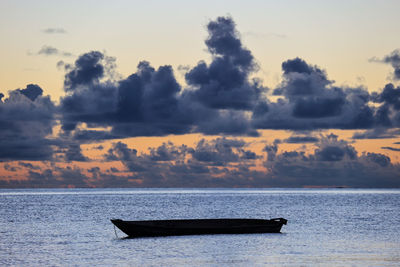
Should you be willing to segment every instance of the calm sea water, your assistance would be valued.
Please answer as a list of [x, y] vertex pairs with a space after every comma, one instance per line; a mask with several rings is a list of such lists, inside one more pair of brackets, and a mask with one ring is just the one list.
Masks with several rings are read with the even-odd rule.
[[[266, 265], [299, 266], [400, 266], [400, 190], [300, 189], [190, 189], [37, 189], [27, 190], [0, 190], [0, 266], [207, 266], [262, 266]], [[224, 218], [262, 218], [283, 217], [289, 220], [288, 225], [283, 226], [281, 234], [213, 235], [123, 239], [124, 234], [118, 230], [116, 236], [109, 218], [119, 218], [128, 220], [188, 218]]]

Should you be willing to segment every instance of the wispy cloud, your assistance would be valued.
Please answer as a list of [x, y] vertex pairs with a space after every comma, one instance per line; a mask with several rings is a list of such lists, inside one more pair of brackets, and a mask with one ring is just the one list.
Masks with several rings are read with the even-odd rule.
[[400, 152], [400, 148], [388, 147], [381, 147], [381, 149], [384, 149], [393, 151]]
[[43, 29], [42, 32], [48, 34], [65, 34], [68, 32], [65, 29], [61, 28], [45, 28], [47, 29]]
[[68, 57], [72, 56], [73, 55], [69, 52], [62, 51], [57, 48], [50, 46], [44, 45], [37, 53], [37, 55], [53, 56], [54, 55]]

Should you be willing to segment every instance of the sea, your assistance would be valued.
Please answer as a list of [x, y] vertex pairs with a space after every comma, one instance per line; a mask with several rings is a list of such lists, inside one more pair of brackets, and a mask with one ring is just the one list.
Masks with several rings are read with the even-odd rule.
[[[334, 189], [17, 189], [0, 189], [0, 266], [400, 266], [400, 189], [349, 189]], [[283, 226], [281, 233], [267, 234], [213, 235], [193, 236], [152, 237], [127, 239], [121, 231], [113, 227], [109, 219], [139, 220], [194, 218], [270, 218], [281, 217], [288, 219], [288, 224]]]

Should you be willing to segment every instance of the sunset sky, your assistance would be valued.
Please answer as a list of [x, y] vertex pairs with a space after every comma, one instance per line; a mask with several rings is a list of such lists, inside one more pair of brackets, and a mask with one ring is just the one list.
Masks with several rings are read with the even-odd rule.
[[153, 1], [4, 1], [0, 5], [0, 188], [89, 187], [400, 187], [400, 30], [399, 1]]

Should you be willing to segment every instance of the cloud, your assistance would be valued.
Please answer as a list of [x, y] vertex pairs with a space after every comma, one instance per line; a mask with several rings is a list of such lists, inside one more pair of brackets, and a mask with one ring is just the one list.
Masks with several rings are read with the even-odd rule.
[[43, 91], [38, 85], [34, 84], [28, 84], [26, 88], [24, 89], [17, 89], [16, 91], [22, 94], [27, 97], [32, 101], [36, 101], [35, 100], [37, 97], [42, 95]]
[[281, 140], [277, 139], [275, 139], [272, 145], [266, 145], [263, 150], [263, 151], [267, 152], [267, 157], [268, 161], [273, 161], [275, 158], [277, 154], [278, 150], [278, 144], [281, 143]]
[[253, 166], [254, 160], [259, 158], [255, 153], [245, 148], [247, 145], [243, 140], [222, 138], [217, 138], [209, 141], [201, 139], [193, 149], [186, 146], [175, 146], [172, 142], [165, 143], [156, 148], [150, 148], [148, 154], [143, 153], [139, 154], [137, 150], [129, 148], [126, 144], [119, 142], [114, 144], [112, 148], [105, 154], [105, 160], [121, 161], [126, 168], [132, 173], [131, 179], [140, 180], [140, 186], [156, 187], [160, 187], [214, 186], [220, 183], [214, 175], [221, 175], [225, 177], [226, 168], [247, 169], [243, 164], [248, 163], [248, 167]]
[[[269, 92], [260, 79], [254, 78], [259, 68], [252, 54], [242, 42], [233, 19], [229, 17], [218, 17], [207, 24], [208, 38], [204, 41], [212, 60], [208, 62], [200, 60], [195, 66], [180, 68], [187, 84], [179, 84], [171, 65], [155, 67], [145, 60], [138, 63], [137, 70], [124, 78], [116, 72], [115, 58], [98, 51], [92, 51], [82, 54], [71, 64], [59, 60], [57, 67], [64, 70], [64, 95], [56, 105], [37, 84], [28, 84], [25, 89], [10, 90], [7, 97], [0, 92], [0, 161], [21, 161], [3, 165], [5, 170], [16, 173], [22, 171], [29, 174], [26, 181], [0, 181], [0, 187], [90, 187], [94, 186], [107, 187], [261, 187], [328, 186], [343, 185], [357, 187], [399, 187], [399, 164], [393, 164], [388, 156], [379, 153], [359, 152], [350, 144], [333, 134], [315, 137], [311, 131], [322, 129], [356, 129], [363, 130], [354, 134], [352, 139], [395, 138], [400, 135], [400, 88], [389, 82], [380, 92], [370, 94], [364, 87], [337, 86], [324, 69], [297, 57], [282, 62], [282, 82]], [[115, 143], [105, 152], [104, 161], [120, 166], [102, 169], [102, 165], [94, 166], [94, 161], [83, 154], [81, 144], [96, 144], [92, 149], [101, 150], [105, 148], [95, 143], [100, 141], [140, 136], [156, 136], [179, 135], [189, 133], [223, 136], [212, 140], [202, 139], [193, 147], [167, 142], [142, 153], [122, 142]], [[259, 136], [258, 129], [274, 129], [296, 131], [289, 138], [266, 145], [260, 155], [255, 153], [244, 140], [224, 137], [229, 136]], [[281, 143], [301, 144], [314, 143], [314, 151], [306, 151], [304, 146], [294, 151], [283, 151]], [[71, 55], [51, 46], [43, 46], [36, 54], [66, 56]], [[395, 51], [380, 60], [393, 66], [397, 76], [399, 52]], [[73, 165], [77, 162], [91, 162], [91, 167], [83, 169]], [[47, 29], [45, 33], [66, 33], [61, 29]], [[384, 150], [399, 151], [394, 147], [385, 146]], [[67, 167], [60, 167], [60, 162], [69, 163]], [[44, 161], [40, 166], [32, 161]]]
[[95, 51], [91, 51], [80, 56], [75, 62], [75, 64], [69, 72], [65, 76], [64, 87], [67, 92], [71, 90], [76, 90], [79, 85], [88, 85], [98, 83], [99, 79], [102, 78], [105, 72], [105, 68], [102, 61], [106, 58], [104, 56], [101, 52]]
[[376, 95], [375, 101], [379, 103], [383, 103], [393, 108], [394, 110], [399, 111], [400, 109], [400, 87], [395, 87], [393, 84], [389, 83], [384, 87], [382, 92], [380, 94]]
[[38, 85], [30, 84], [24, 89], [17, 89], [9, 92], [9, 97], [0, 102], [0, 161], [7, 160], [51, 160], [53, 152], [52, 146], [54, 142], [46, 137], [53, 133], [52, 132], [55, 121], [55, 116], [56, 108], [49, 96], [42, 96], [43, 91]]
[[390, 64], [393, 67], [394, 71], [393, 76], [394, 80], [399, 80], [400, 78], [400, 50], [398, 49], [396, 49], [389, 54], [381, 58], [374, 57], [369, 60], [371, 62], [378, 62]]
[[45, 45], [46, 46], [42, 46], [42, 47], [37, 53], [38, 55], [42, 55], [49, 56], [55, 55], [69, 57], [73, 55], [69, 52], [61, 51], [58, 49], [54, 47]]
[[400, 134], [400, 129], [390, 129], [379, 127], [373, 129], [367, 130], [363, 132], [355, 132], [352, 137], [354, 139], [378, 139], [397, 138]]
[[48, 46], [43, 46], [38, 52], [39, 55], [57, 55], [59, 52], [60, 51], [56, 48]]
[[185, 156], [189, 149], [184, 144], [180, 147], [175, 147], [173, 143], [171, 142], [167, 142], [169, 143], [164, 143], [160, 146], [156, 148], [150, 148], [150, 153], [149, 158], [153, 161], [169, 161], [176, 160], [180, 159]]
[[72, 144], [70, 145], [69, 145], [67, 150], [65, 153], [66, 160], [69, 162], [72, 161], [78, 161], [83, 162], [88, 161], [88, 158], [83, 155], [82, 152], [81, 148], [79, 144]]
[[[259, 134], [256, 129], [253, 128], [247, 114], [241, 111], [233, 110], [224, 110], [216, 112], [211, 112], [202, 117], [205, 119], [200, 118], [196, 118], [195, 124], [197, 124], [194, 130], [208, 135], [236, 135], [251, 136], [255, 137], [260, 135]], [[195, 110], [192, 111], [195, 112]]]
[[398, 174], [400, 170], [400, 166], [391, 163], [390, 158], [385, 155], [377, 153], [363, 153], [359, 155], [353, 146], [342, 140], [338, 140], [337, 136], [333, 135], [322, 137], [313, 153], [307, 154], [301, 151], [292, 151], [288, 152], [284, 151], [277, 155], [272, 159], [268, 159], [265, 164], [269, 171], [269, 175], [274, 179], [270, 180], [270, 186], [295, 187], [299, 187], [311, 185], [316, 186], [339, 186], [362, 187], [400, 187], [400, 180]]
[[[398, 175], [400, 168], [398, 164], [392, 164], [388, 156], [377, 153], [358, 153], [353, 146], [343, 140], [339, 140], [336, 135], [321, 136], [316, 148], [313, 152], [307, 154], [305, 151], [282, 151], [278, 153], [279, 140], [275, 140], [273, 144], [265, 147], [264, 151], [268, 153], [267, 158], [263, 160], [263, 156], [254, 154], [250, 157], [246, 157], [248, 150], [244, 149], [249, 145], [245, 141], [238, 139], [219, 138], [208, 140], [202, 139], [192, 148], [184, 146], [176, 146], [170, 142], [149, 150], [148, 154], [144, 153], [140, 154], [135, 150], [120, 142], [114, 144], [105, 156], [111, 159], [121, 161], [126, 168], [132, 172], [131, 179], [141, 182], [135, 186], [148, 187], [191, 187], [195, 186], [208, 187], [235, 187], [239, 186], [254, 187], [298, 187], [314, 185], [319, 186], [382, 187], [400, 187], [400, 180]], [[257, 159], [263, 161], [267, 170], [251, 170]]]
[[322, 161], [341, 161], [346, 157], [350, 159], [355, 159], [357, 155], [356, 150], [346, 142], [342, 140], [338, 142], [338, 136], [331, 134], [320, 140], [319, 148], [315, 150], [315, 155], [317, 160]]
[[190, 153], [194, 159], [200, 162], [207, 162], [213, 165], [219, 165], [223, 166], [233, 162], [237, 162], [243, 159], [254, 159], [257, 157], [253, 152], [244, 150], [245, 143], [243, 140], [239, 140], [222, 138], [218, 138], [211, 141], [207, 141], [203, 139], [198, 142], [196, 147], [192, 150], [190, 150]]
[[[274, 95], [270, 98], [260, 79], [253, 78], [257, 73], [258, 67], [252, 54], [242, 42], [232, 17], [218, 17], [207, 24], [208, 35], [205, 44], [211, 56], [210, 62], [199, 61], [194, 67], [184, 67], [186, 85], [178, 83], [171, 65], [154, 67], [147, 61], [140, 61], [136, 71], [127, 77], [123, 77], [115, 72], [115, 59], [99, 51], [92, 51], [82, 54], [71, 64], [60, 61], [57, 67], [65, 69], [64, 84], [65, 95], [61, 97], [59, 105], [53, 103], [38, 85], [30, 84], [24, 89], [12, 90], [7, 98], [0, 94], [0, 159], [86, 161], [79, 145], [106, 140], [142, 136], [166, 136], [172, 134], [202, 133], [208, 135], [259, 136], [259, 129], [299, 130], [340, 129], [360, 129], [368, 131], [354, 134], [355, 139], [365, 138], [396, 137], [400, 126], [400, 88], [390, 83], [379, 92], [371, 94], [363, 87], [355, 88], [335, 85], [323, 68], [309, 63], [298, 57], [282, 62], [282, 82], [270, 92]], [[335, 159], [341, 161], [352, 153], [335, 146], [315, 153], [317, 159]], [[281, 142], [293, 143], [320, 142], [317, 138], [310, 136], [293, 136]], [[39, 53], [46, 55], [60, 55], [65, 52], [50, 46], [43, 46]], [[397, 50], [383, 59], [397, 67]], [[265, 151], [273, 158], [277, 154], [276, 143]], [[61, 130], [57, 138], [52, 137], [54, 125], [61, 124]], [[237, 157], [258, 158], [248, 151]], [[54, 159], [54, 148], [58, 150]], [[222, 160], [219, 164], [223, 165], [227, 162]]]
[[[258, 80], [249, 80], [249, 74], [257, 68], [250, 51], [243, 47], [236, 31], [232, 18], [220, 17], [208, 24], [209, 37], [205, 42], [214, 59], [209, 66], [203, 61], [186, 73], [186, 79], [190, 88], [183, 89], [176, 79], [170, 65], [162, 66], [155, 70], [146, 60], [139, 63], [137, 72], [124, 79], [112, 80], [109, 75], [108, 58], [102, 52], [94, 51], [81, 55], [72, 66], [67, 64], [64, 86], [67, 95], [61, 99], [62, 121], [62, 126], [64, 130], [69, 132], [75, 130], [77, 125], [84, 123], [99, 127], [111, 127], [111, 130], [101, 135], [121, 138], [133, 136], [161, 136], [169, 134], [182, 134], [194, 132], [209, 134], [222, 134], [258, 136], [257, 130], [251, 127], [250, 118], [246, 112], [252, 109], [259, 100], [260, 93], [264, 90]], [[86, 132], [81, 138], [85, 136], [89, 139], [97, 132]]]
[[290, 137], [284, 140], [284, 142], [289, 143], [314, 143], [318, 141], [319, 139], [319, 138], [312, 136], [290, 136]]
[[200, 61], [197, 66], [188, 71], [185, 76], [187, 83], [194, 88], [192, 95], [195, 100], [210, 108], [219, 109], [226, 109], [251, 110], [257, 102], [260, 94], [264, 89], [257, 80], [253, 81], [249, 80], [249, 75], [258, 68], [250, 51], [243, 47], [232, 18], [228, 17], [218, 17], [215, 21], [211, 21], [207, 26], [209, 37], [205, 42], [209, 51], [213, 57], [212, 61], [209, 65], [203, 61]]
[[14, 166], [12, 166], [9, 164], [5, 163], [3, 166], [4, 170], [12, 172], [17, 172], [19, 168]]
[[334, 86], [332, 81], [328, 79], [326, 72], [316, 66], [311, 65], [300, 58], [293, 58], [282, 63], [283, 77], [283, 81], [278, 87], [274, 89], [273, 94], [281, 97], [275, 102], [266, 101], [263, 105], [264, 108], [255, 110], [252, 115], [253, 123], [254, 128], [271, 129], [305, 130], [328, 129], [334, 128], [339, 129], [366, 129], [374, 127], [375, 119], [375, 109], [369, 106], [370, 96], [366, 89], [362, 88], [345, 88]]
[[65, 29], [61, 28], [45, 28], [47, 29], [43, 29], [42, 32], [48, 34], [65, 34], [68, 32]]
[[382, 127], [400, 127], [400, 86], [394, 87], [396, 86], [391, 83], [386, 84], [381, 93], [374, 93], [372, 96], [372, 100], [376, 103], [381, 103], [380, 107], [378, 108], [376, 113], [377, 115], [377, 124]]
[[[400, 124], [398, 89], [389, 84], [381, 92], [370, 95], [365, 88], [338, 87], [329, 79], [325, 70], [298, 57], [282, 62], [283, 82], [272, 91], [279, 99], [273, 102], [268, 98], [261, 80], [249, 78], [256, 72], [258, 67], [251, 53], [242, 43], [231, 17], [219, 17], [207, 24], [208, 36], [205, 43], [212, 57], [211, 63], [200, 61], [196, 66], [184, 68], [187, 87], [183, 87], [177, 81], [171, 66], [167, 65], [154, 68], [148, 61], [143, 61], [138, 64], [137, 71], [126, 78], [121, 78], [115, 75], [115, 60], [98, 51], [93, 51], [83, 54], [72, 64], [61, 64], [66, 70], [64, 85], [66, 95], [61, 99], [62, 129], [78, 140], [90, 142], [92, 140], [121, 138], [137, 136], [164, 136], [170, 134], [200, 133], [214, 135], [259, 136], [258, 129], [303, 130], [336, 129], [373, 129], [396, 127]], [[78, 126], [87, 125], [86, 130]]]
[[400, 148], [388, 147], [381, 147], [381, 149], [384, 149], [393, 151], [400, 152]]
[[[185, 107], [179, 103], [178, 94], [181, 89], [174, 76], [171, 66], [162, 66], [156, 70], [147, 62], [139, 62], [138, 71], [127, 78], [116, 82], [109, 81], [101, 82], [107, 72], [104, 55], [99, 52], [91, 52], [78, 58], [74, 67], [66, 74], [65, 87], [67, 95], [61, 99], [61, 108], [63, 116], [63, 129], [67, 131], [74, 130], [79, 123], [85, 123], [95, 126], [112, 127], [111, 132], [104, 132], [103, 136], [127, 137], [132, 136], [160, 136], [173, 133], [178, 134], [190, 132], [192, 120], [194, 113], [186, 112]], [[100, 136], [95, 132], [81, 132], [88, 137], [95, 135]]]
[[[122, 142], [115, 143], [104, 155], [105, 161], [121, 162], [124, 168], [120, 169], [114, 167], [104, 170], [97, 166], [93, 166], [85, 170], [74, 166], [60, 167], [53, 164], [51, 168], [44, 168], [40, 170], [33, 170], [26, 164], [29, 180], [23, 182], [14, 180], [0, 183], [0, 187], [65, 187], [69, 186], [80, 187], [91, 187], [95, 186], [104, 187], [292, 187], [315, 186], [382, 187], [400, 187], [400, 180], [398, 174], [400, 170], [400, 165], [391, 163], [390, 158], [383, 154], [366, 152], [358, 153], [352, 145], [334, 135], [330, 135], [321, 136], [314, 151], [279, 151], [280, 140], [275, 140], [273, 144], [266, 146], [263, 154], [256, 154], [246, 148], [250, 145], [241, 139], [219, 138], [208, 140], [202, 139], [194, 147], [178, 146], [170, 142], [164, 143], [157, 147], [149, 148], [148, 152], [141, 153]], [[267, 170], [255, 166], [261, 163]]]
[[28, 162], [19, 162], [18, 165], [32, 170], [41, 170], [40, 166], [34, 165]]

